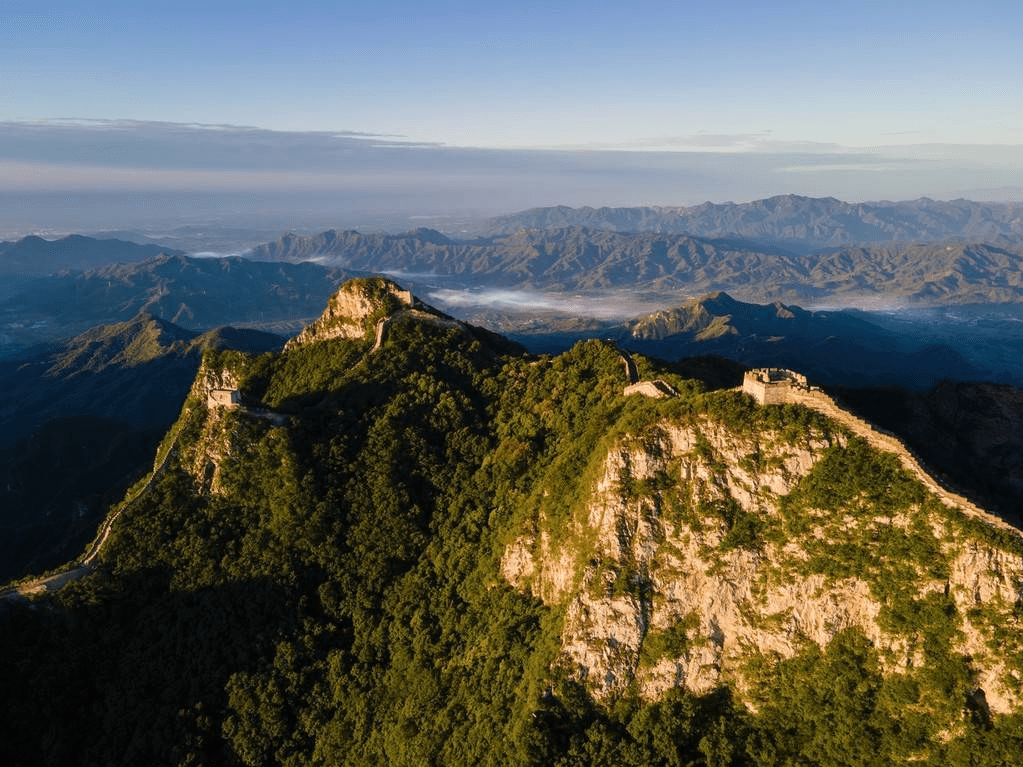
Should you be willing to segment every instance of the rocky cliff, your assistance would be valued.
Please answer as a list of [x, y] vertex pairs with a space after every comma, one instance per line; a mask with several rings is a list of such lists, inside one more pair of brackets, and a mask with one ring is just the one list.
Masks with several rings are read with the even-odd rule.
[[[1023, 642], [1003, 638], [1004, 628], [1017, 625], [1023, 593], [1023, 566], [1018, 537], [992, 519], [979, 520], [975, 508], [946, 504], [955, 498], [923, 487], [893, 453], [882, 453], [835, 420], [824, 419], [798, 432], [782, 421], [768, 429], [741, 431], [706, 415], [689, 423], [667, 420], [617, 442], [606, 454], [585, 497], [569, 519], [552, 519], [541, 510], [535, 532], [517, 537], [505, 550], [500, 567], [507, 581], [565, 610], [560, 661], [601, 700], [611, 700], [633, 690], [650, 700], [679, 685], [700, 694], [726, 683], [751, 701], [767, 666], [795, 655], [811, 644], [824, 648], [842, 630], [859, 629], [877, 649], [888, 672], [911, 676], [926, 663], [927, 632], [938, 627], [907, 626], [906, 616], [940, 608], [955, 624], [947, 651], [971, 661], [974, 694], [983, 697], [992, 712], [1007, 712], [1019, 707]], [[883, 480], [882, 491], [870, 490], [871, 480]]]
[[368, 278], [348, 281], [330, 297], [326, 308], [321, 316], [290, 341], [287, 348], [291, 348], [312, 342], [336, 338], [347, 339], [360, 339], [373, 332], [376, 323], [403, 308], [411, 308], [418, 303], [409, 291], [403, 290], [391, 281], [381, 278]]

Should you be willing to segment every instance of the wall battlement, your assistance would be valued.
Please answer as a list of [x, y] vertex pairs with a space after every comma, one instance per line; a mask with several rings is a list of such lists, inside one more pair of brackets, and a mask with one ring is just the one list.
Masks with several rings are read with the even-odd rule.
[[805, 376], [796, 372], [780, 368], [760, 368], [747, 371], [744, 376], [742, 391], [752, 396], [760, 405], [781, 404], [799, 401], [800, 395], [818, 389], [809, 385]]

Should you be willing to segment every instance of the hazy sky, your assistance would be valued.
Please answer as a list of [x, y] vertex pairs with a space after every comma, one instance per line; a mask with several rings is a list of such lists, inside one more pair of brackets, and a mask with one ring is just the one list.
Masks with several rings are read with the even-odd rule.
[[[1023, 66], [1018, 43], [1023, 4], [1014, 1], [862, 0], [852, 3], [789, 0], [599, 3], [559, 0], [492, 3], [454, 1], [329, 3], [203, 2], [0, 2], [0, 195], [59, 190], [237, 191], [276, 185], [304, 194], [366, 195], [367, 204], [383, 204], [408, 181], [404, 204], [411, 210], [464, 206], [503, 209], [540, 204], [679, 204], [797, 192], [856, 200], [964, 194], [995, 199], [1023, 196]], [[204, 130], [184, 125], [248, 126], [256, 130]], [[399, 142], [429, 143], [416, 149], [379, 146]], [[210, 153], [187, 145], [205, 142], [223, 151]], [[545, 176], [529, 185], [534, 170]]]

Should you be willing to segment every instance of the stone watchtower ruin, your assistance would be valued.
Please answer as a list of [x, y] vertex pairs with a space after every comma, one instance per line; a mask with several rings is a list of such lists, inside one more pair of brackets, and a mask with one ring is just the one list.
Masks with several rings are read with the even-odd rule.
[[786, 369], [776, 368], [761, 368], [749, 370], [745, 373], [742, 390], [751, 396], [761, 405], [790, 403], [799, 400], [801, 395], [810, 392], [811, 388], [804, 375]]
[[222, 407], [232, 409], [239, 407], [240, 403], [240, 394], [237, 389], [215, 388], [208, 389], [207, 402], [207, 407], [211, 408]]

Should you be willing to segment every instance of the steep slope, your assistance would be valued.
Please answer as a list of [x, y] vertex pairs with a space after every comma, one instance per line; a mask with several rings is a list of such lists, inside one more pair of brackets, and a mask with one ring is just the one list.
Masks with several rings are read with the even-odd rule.
[[163, 433], [175, 421], [206, 348], [234, 348], [255, 353], [281, 348], [282, 338], [265, 333], [227, 328], [200, 335], [143, 313], [127, 322], [93, 328], [35, 358], [0, 361], [0, 523], [0, 578], [5, 579], [52, 567], [76, 555], [93, 534], [105, 511], [151, 463], [151, 456]]
[[[799, 404], [760, 406], [740, 391], [711, 391], [606, 342], [589, 341], [560, 356], [529, 357], [502, 339], [437, 314], [383, 279], [346, 283], [313, 329], [278, 355], [207, 354], [179, 418], [157, 451], [154, 476], [121, 506], [95, 572], [52, 595], [52, 610], [35, 610], [5, 599], [0, 649], [9, 737], [0, 742], [5, 762], [66, 763], [619, 765], [1004, 764], [1023, 747], [1023, 645], [1015, 628], [1023, 589], [1023, 546], [1019, 533], [907, 470], [898, 443]], [[633, 378], [650, 383], [661, 398], [624, 394]], [[825, 395], [807, 390], [806, 401], [832, 405]]]
[[[996, 647], [994, 627], [1012, 619], [1023, 575], [1021, 549], [1002, 550], [996, 535], [963, 549], [963, 539], [976, 532], [974, 518], [961, 516], [924, 491], [890, 458], [824, 420], [805, 420], [795, 440], [784, 436], [791, 424], [737, 408], [727, 419], [697, 418], [684, 425], [675, 420], [656, 425], [640, 436], [621, 439], [600, 461], [593, 484], [568, 517], [539, 505], [535, 534], [519, 538], [506, 552], [502, 571], [514, 582], [567, 611], [561, 649], [566, 663], [602, 700], [620, 696], [636, 685], [640, 696], [654, 698], [675, 685], [706, 693], [726, 681], [746, 699], [759, 701], [766, 670], [813, 645], [824, 648], [844, 630], [866, 636], [883, 670], [913, 679], [917, 668], [939, 660], [952, 683], [969, 684], [993, 712], [1005, 713], [1018, 709], [1019, 645]], [[958, 707], [949, 700], [912, 700], [931, 716], [944, 716], [948, 727], [958, 727]]]

